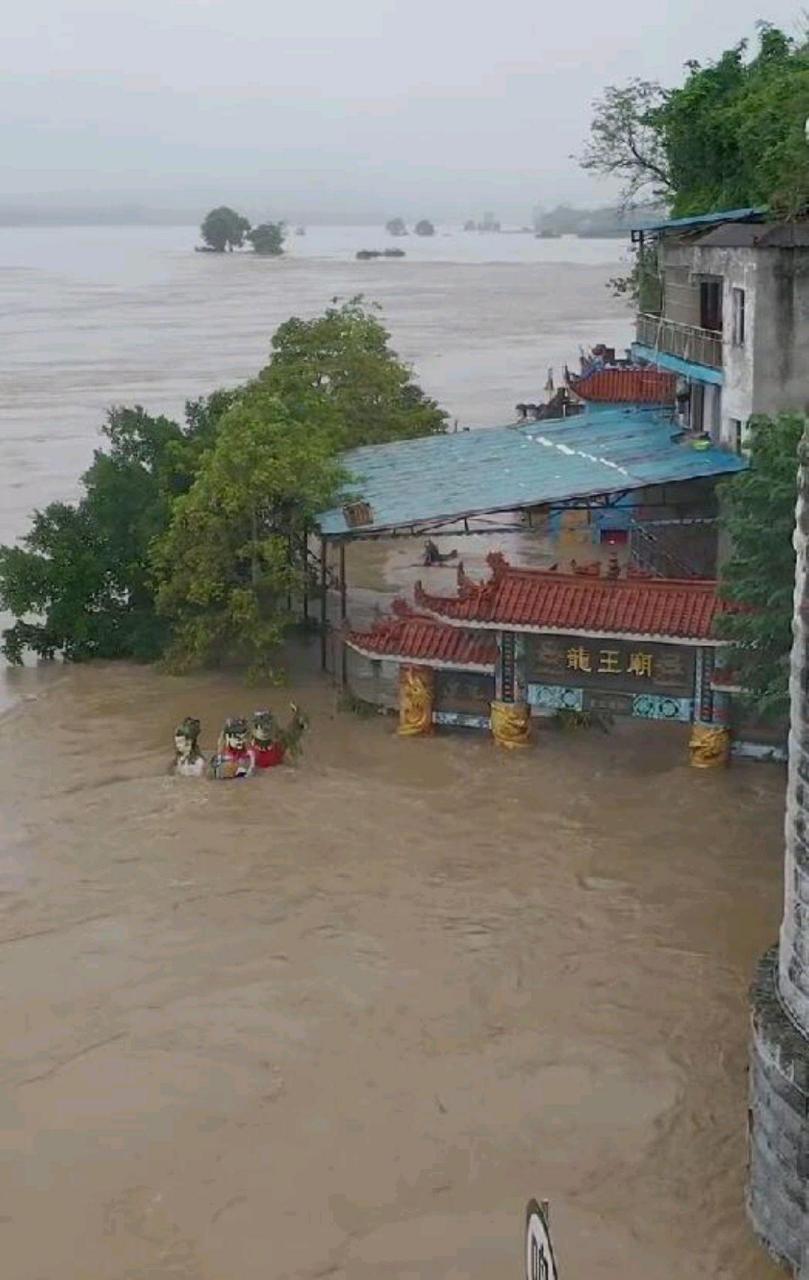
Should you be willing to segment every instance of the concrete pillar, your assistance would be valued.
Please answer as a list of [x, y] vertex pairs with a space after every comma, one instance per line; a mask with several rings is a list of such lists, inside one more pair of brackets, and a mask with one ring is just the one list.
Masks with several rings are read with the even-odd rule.
[[797, 555], [790, 683], [789, 768], [786, 799], [784, 912], [779, 946], [769, 951], [760, 962], [752, 992], [752, 1034], [750, 1068], [750, 1163], [748, 1205], [753, 1226], [766, 1248], [801, 1280], [809, 1280], [809, 789], [809, 627], [806, 620], [809, 607], [809, 435], [800, 445], [799, 488], [794, 543]]

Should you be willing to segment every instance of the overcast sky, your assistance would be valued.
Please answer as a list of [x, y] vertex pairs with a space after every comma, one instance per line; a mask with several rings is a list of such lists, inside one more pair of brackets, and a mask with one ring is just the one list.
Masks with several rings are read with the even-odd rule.
[[0, 38], [4, 61], [0, 78], [0, 196], [53, 193], [77, 199], [137, 198], [154, 205], [207, 203], [211, 199], [253, 203], [255, 211], [278, 216], [357, 212], [458, 217], [489, 210], [526, 219], [534, 203], [607, 203], [615, 190], [584, 175], [570, 157], [586, 137], [592, 101], [606, 85], [637, 75], [676, 84], [686, 58], [708, 59], [753, 30], [761, 17], [795, 32], [800, 9], [784, 0], [632, 0], [579, 0], [577, 4], [533, 0], [181, 0], [31, 0], [5, 7]]

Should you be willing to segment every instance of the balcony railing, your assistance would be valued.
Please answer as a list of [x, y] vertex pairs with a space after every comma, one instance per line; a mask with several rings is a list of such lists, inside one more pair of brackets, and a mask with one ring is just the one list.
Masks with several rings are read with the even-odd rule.
[[680, 323], [658, 316], [640, 313], [637, 318], [637, 342], [661, 352], [714, 368], [722, 368], [722, 335], [716, 332]]

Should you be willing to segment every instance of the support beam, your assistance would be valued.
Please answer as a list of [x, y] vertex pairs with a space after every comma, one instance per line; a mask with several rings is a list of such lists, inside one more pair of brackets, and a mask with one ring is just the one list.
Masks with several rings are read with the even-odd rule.
[[344, 637], [347, 614], [346, 550], [346, 542], [342, 539], [339, 544], [340, 605], [340, 647], [341, 659], [340, 670], [342, 687], [345, 688], [347, 681], [347, 650]]
[[321, 536], [320, 543], [320, 590], [321, 594], [320, 609], [321, 653], [321, 668], [324, 673], [327, 669], [327, 641], [328, 619], [327, 582], [327, 551], [328, 543], [326, 538]]

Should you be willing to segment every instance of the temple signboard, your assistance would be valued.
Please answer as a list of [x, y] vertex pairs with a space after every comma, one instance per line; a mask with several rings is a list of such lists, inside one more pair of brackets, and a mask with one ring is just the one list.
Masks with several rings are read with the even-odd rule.
[[[605, 696], [609, 702], [615, 695], [658, 695], [666, 697], [692, 698], [694, 690], [696, 653], [694, 646], [681, 646], [633, 640], [571, 636], [541, 636], [528, 636], [526, 648], [527, 676], [530, 683], [571, 686], [592, 692], [593, 703]], [[619, 711], [621, 703], [616, 700], [614, 710]], [[605, 703], [602, 709], [610, 709]]]

